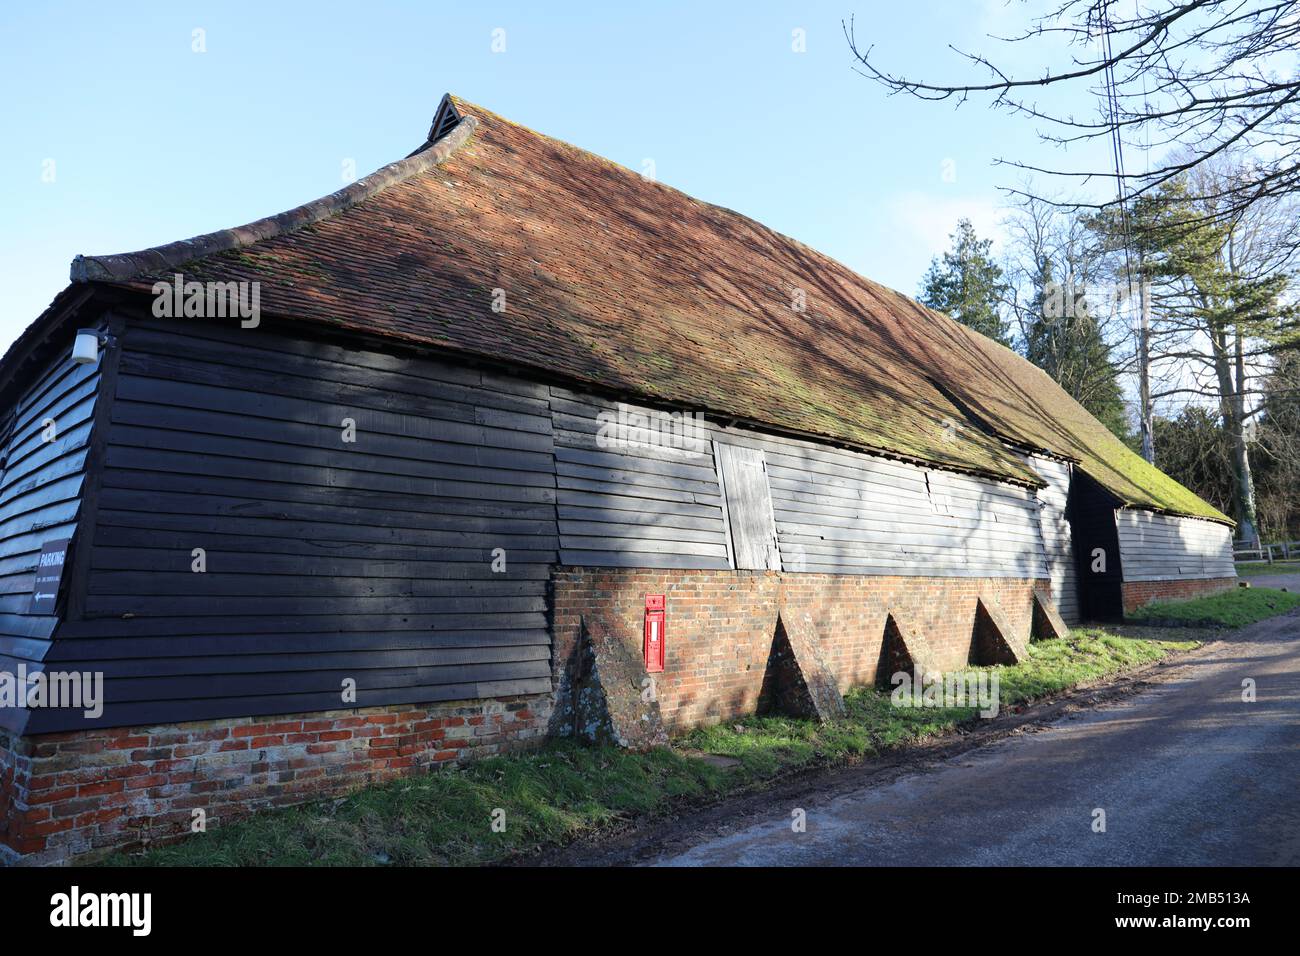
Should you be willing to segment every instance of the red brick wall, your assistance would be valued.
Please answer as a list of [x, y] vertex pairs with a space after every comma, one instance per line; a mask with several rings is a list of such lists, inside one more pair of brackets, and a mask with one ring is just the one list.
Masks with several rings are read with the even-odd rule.
[[53, 863], [90, 851], [141, 844], [189, 834], [195, 808], [204, 809], [209, 827], [253, 811], [336, 795], [402, 775], [537, 742], [542, 738], [551, 707], [550, 694], [511, 699], [391, 706], [282, 717], [227, 719], [174, 725], [80, 731], [18, 738], [0, 733], [0, 862]]
[[19, 801], [25, 797], [25, 782], [30, 762], [22, 753], [22, 741], [6, 731], [0, 729], [0, 865], [8, 861], [6, 851], [10, 842], [10, 832], [21, 805]]
[[564, 568], [554, 573], [554, 663], [557, 692], [566, 692], [565, 670], [578, 639], [581, 614], [589, 607], [622, 624], [622, 633], [641, 655], [645, 594], [666, 594], [666, 671], [657, 677], [656, 690], [666, 728], [677, 731], [754, 712], [780, 609], [784, 603], [797, 613], [811, 614], [828, 665], [836, 674], [841, 691], [875, 680], [888, 608], [895, 607], [907, 615], [928, 639], [942, 668], [956, 668], [968, 663], [972, 643], [976, 598], [982, 594], [999, 601], [1013, 625], [1027, 635], [1031, 624], [1033, 588], [1049, 588], [1046, 580], [832, 575], [745, 571], [667, 571]]
[[[205, 810], [209, 827], [257, 810], [338, 794], [415, 771], [541, 740], [554, 705], [549, 694], [516, 699], [357, 709], [302, 716], [227, 719], [174, 725], [81, 731], [22, 738], [0, 736], [0, 861], [52, 862], [95, 851], [187, 836], [195, 807]], [[898, 607], [927, 638], [942, 668], [965, 665], [971, 652], [976, 597], [998, 601], [1015, 628], [1029, 632], [1034, 587], [1047, 588], [1046, 580], [861, 576], [735, 571], [679, 571], [558, 569], [554, 578], [554, 665], [561, 694], [564, 669], [577, 640], [580, 615], [589, 607], [622, 624], [623, 634], [639, 655], [646, 593], [667, 594], [667, 662], [656, 686], [665, 724], [676, 731], [754, 711], [780, 608], [811, 616], [825, 658], [843, 690], [875, 680], [887, 609]]]
[[1123, 582], [1122, 589], [1124, 610], [1126, 614], [1155, 601], [1172, 600], [1183, 600], [1233, 589], [1237, 586], [1237, 577], [1204, 579], [1182, 579], [1159, 581], [1145, 581]]

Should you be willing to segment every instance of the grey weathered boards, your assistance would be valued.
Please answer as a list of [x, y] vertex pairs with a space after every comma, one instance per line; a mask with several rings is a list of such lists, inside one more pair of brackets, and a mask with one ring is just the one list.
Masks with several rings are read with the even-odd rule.
[[776, 537], [775, 522], [762, 450], [714, 441], [715, 456], [722, 484], [736, 568], [750, 570], [781, 570], [781, 556]]
[[[557, 466], [558, 515], [562, 563], [591, 566], [720, 569], [734, 567], [714, 445], [749, 449], [763, 456], [783, 571], [792, 572], [1046, 578], [1048, 573], [1039, 523], [1039, 503], [1032, 489], [918, 466], [796, 438], [762, 433], [705, 419], [695, 423], [702, 436], [680, 448], [665, 445], [646, 423], [654, 421], [655, 410], [552, 386], [551, 393]], [[609, 422], [630, 423], [610, 441]]]
[[[90, 437], [100, 375], [98, 365], [74, 364], [67, 353], [51, 363], [10, 409], [7, 419], [0, 425], [0, 671], [13, 673], [20, 664], [35, 666], [46, 658], [57, 619], [52, 613], [32, 613], [32, 594], [37, 564], [45, 543], [74, 537], [80, 510], [88, 442]], [[14, 708], [0, 708], [0, 727], [9, 728], [24, 715]]]
[[561, 563], [574, 566], [703, 569], [730, 568], [722, 499], [710, 441], [688, 434], [685, 441], [666, 440], [655, 410], [552, 387], [550, 393], [554, 440], [557, 505]]
[[1038, 503], [1032, 489], [919, 466], [808, 441], [708, 423], [715, 440], [763, 452], [784, 570], [822, 573], [1047, 578], [1038, 520]]
[[1077, 567], [1071, 526], [1067, 512], [1072, 468], [1068, 462], [1031, 455], [1030, 464], [1047, 484], [1037, 492], [1040, 505], [1040, 526], [1051, 583], [1051, 594], [1060, 615], [1066, 623], [1077, 623], [1080, 619], [1078, 592]]
[[1116, 516], [1121, 556], [1125, 581], [1156, 581], [1160, 580], [1221, 578], [1235, 576], [1231, 529], [1219, 523], [1193, 518], [1159, 514], [1131, 509], [1120, 509]]

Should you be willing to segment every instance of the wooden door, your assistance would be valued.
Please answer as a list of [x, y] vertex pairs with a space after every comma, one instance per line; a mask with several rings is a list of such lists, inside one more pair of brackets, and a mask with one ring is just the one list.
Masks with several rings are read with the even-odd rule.
[[761, 450], [715, 442], [714, 447], [718, 470], [722, 485], [736, 569], [780, 570], [780, 556], [764, 458]]

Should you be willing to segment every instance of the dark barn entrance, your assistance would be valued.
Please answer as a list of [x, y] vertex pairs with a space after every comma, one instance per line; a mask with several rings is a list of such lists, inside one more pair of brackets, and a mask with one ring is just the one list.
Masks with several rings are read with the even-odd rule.
[[1081, 617], [1083, 621], [1116, 621], [1123, 620], [1122, 571], [1115, 511], [1121, 503], [1093, 479], [1079, 469], [1074, 469], [1068, 497], [1067, 516], [1071, 525], [1076, 561]]

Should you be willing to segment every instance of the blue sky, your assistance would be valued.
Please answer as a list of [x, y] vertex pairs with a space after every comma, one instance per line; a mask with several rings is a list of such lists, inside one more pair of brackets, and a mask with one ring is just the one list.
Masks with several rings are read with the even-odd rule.
[[[910, 294], [960, 216], [970, 216], [983, 233], [996, 230], [1001, 186], [1016, 182], [1012, 171], [990, 165], [999, 154], [1057, 162], [1028, 125], [973, 102], [960, 109], [893, 97], [854, 72], [840, 20], [856, 14], [859, 39], [876, 45], [887, 66], [958, 76], [961, 68], [946, 46], [988, 48], [983, 36], [1019, 20], [1020, 4], [1003, 0], [835, 0], [831, 2], [661, 3], [283, 3], [261, 2], [0, 4], [0, 123], [7, 145], [0, 153], [0, 348], [8, 345], [65, 284], [72, 256], [129, 251], [257, 219], [339, 189], [349, 160], [360, 177], [420, 145], [442, 92], [451, 91], [519, 122], [638, 170], [651, 158], [658, 179], [702, 199], [738, 210], [836, 257], [865, 275]], [[804, 30], [806, 53], [794, 52], [794, 30]], [[492, 50], [497, 29], [504, 31], [505, 52]], [[206, 52], [194, 52], [198, 29]]]

